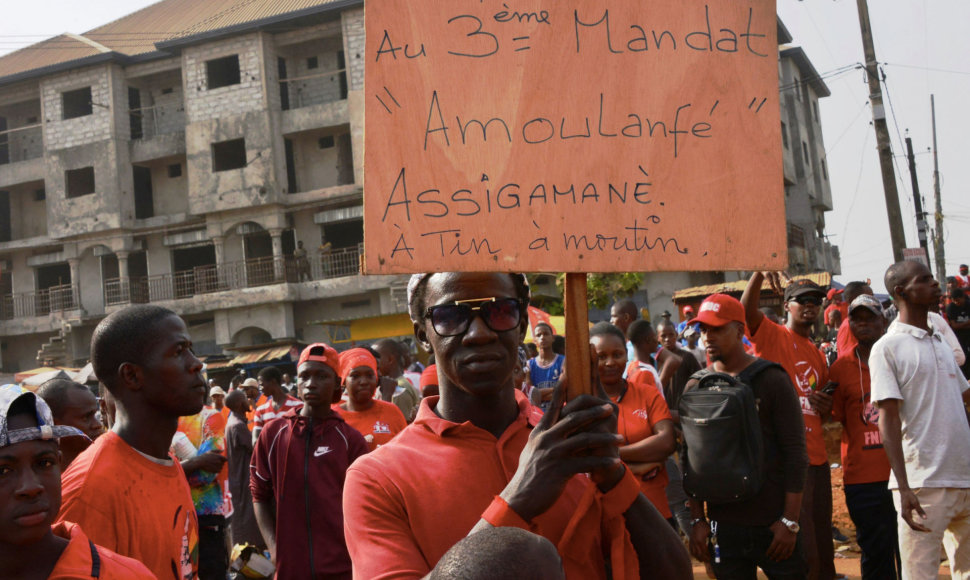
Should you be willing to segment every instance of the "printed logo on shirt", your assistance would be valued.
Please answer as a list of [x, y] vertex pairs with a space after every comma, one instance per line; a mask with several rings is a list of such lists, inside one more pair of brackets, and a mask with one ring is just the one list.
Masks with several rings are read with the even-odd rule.
[[389, 424], [381, 421], [379, 421], [374, 424], [373, 428], [373, 432], [379, 434], [390, 434], [391, 432]]
[[637, 409], [631, 413], [636, 417], [645, 420], [649, 420], [649, 415], [647, 410], [643, 408]]
[[316, 449], [314, 453], [314, 457], [319, 457], [324, 455], [330, 452], [332, 450], [327, 446], [321, 446]]

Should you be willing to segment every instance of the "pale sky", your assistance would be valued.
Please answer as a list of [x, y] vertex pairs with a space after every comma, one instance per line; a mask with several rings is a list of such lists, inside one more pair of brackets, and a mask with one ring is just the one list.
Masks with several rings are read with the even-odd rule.
[[[912, 190], [903, 140], [907, 130], [914, 141], [919, 187], [933, 228], [933, 160], [928, 151], [931, 145], [930, 93], [936, 96], [937, 136], [942, 189], [947, 273], [953, 275], [960, 263], [970, 262], [970, 197], [967, 193], [970, 171], [970, 117], [965, 110], [970, 93], [970, 36], [963, 30], [970, 19], [970, 4], [964, 0], [869, 0], [876, 55], [886, 75], [885, 101], [897, 170], [896, 177], [908, 247], [918, 246]], [[820, 101], [822, 124], [832, 188], [834, 210], [826, 215], [826, 235], [841, 249], [843, 274], [835, 278], [842, 282], [872, 277], [875, 290], [883, 291], [882, 276], [892, 257], [880, 169], [865, 78], [861, 70], [853, 70], [824, 79], [833, 95]], [[792, 45], [802, 46], [822, 77], [863, 60], [856, 0], [778, 0], [778, 12], [794, 38]], [[62, 32], [80, 33], [153, 3], [149, 0], [35, 0], [31, 2], [4, 1], [4, 16], [0, 21], [0, 55]]]

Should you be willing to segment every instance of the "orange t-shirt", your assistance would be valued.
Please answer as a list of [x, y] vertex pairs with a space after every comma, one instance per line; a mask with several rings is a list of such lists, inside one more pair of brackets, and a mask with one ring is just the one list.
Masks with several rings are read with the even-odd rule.
[[378, 400], [374, 400], [374, 406], [366, 411], [352, 411], [341, 408], [339, 404], [332, 407], [344, 419], [346, 423], [364, 435], [370, 451], [374, 450], [388, 442], [406, 427], [407, 423], [400, 409], [392, 403]]
[[161, 580], [181, 580], [195, 578], [198, 562], [198, 524], [186, 477], [178, 461], [162, 465], [138, 452], [113, 432], [108, 432], [97, 439], [72, 462], [62, 476], [62, 506], [56, 522], [77, 522], [97, 545], [142, 562]]
[[52, 527], [52, 531], [55, 536], [69, 540], [68, 545], [57, 561], [47, 580], [73, 580], [95, 578], [92, 572], [98, 570], [98, 580], [153, 580], [157, 577], [139, 561], [119, 555], [101, 546], [96, 546], [97, 563], [92, 554], [90, 540], [78, 525], [68, 522], [62, 522]]
[[755, 347], [756, 356], [780, 364], [788, 373], [796, 390], [802, 410], [806, 431], [806, 443], [810, 465], [820, 465], [828, 463], [825, 447], [821, 420], [809, 403], [809, 393], [827, 384], [828, 371], [826, 359], [810, 339], [796, 334], [786, 327], [764, 319], [751, 339]]
[[[667, 405], [656, 387], [644, 383], [627, 380], [627, 391], [614, 401], [619, 407], [617, 431], [626, 438], [624, 445], [635, 443], [654, 435], [653, 427], [663, 420], [672, 420]], [[665, 490], [670, 478], [662, 465], [658, 471], [645, 475], [646, 479], [641, 478], [640, 483], [641, 491], [666, 519], [672, 516], [667, 500]], [[641, 374], [650, 376], [648, 371]]]
[[856, 484], [889, 481], [890, 466], [882, 441], [878, 426], [878, 411], [871, 401], [870, 373], [868, 366], [860, 361], [853, 349], [848, 354], [837, 359], [830, 368], [829, 379], [839, 383], [833, 395], [832, 416], [843, 424], [841, 443], [841, 454], [845, 484]]

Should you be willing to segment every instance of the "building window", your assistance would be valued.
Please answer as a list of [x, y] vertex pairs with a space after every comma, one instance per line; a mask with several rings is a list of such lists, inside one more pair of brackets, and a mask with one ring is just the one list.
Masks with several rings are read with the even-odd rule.
[[781, 125], [781, 131], [784, 149], [789, 149], [789, 141], [786, 123], [782, 122]]
[[307, 69], [317, 69], [319, 65], [318, 64], [318, 57], [316, 56], [312, 56], [307, 58]]
[[212, 162], [213, 172], [225, 171], [243, 168], [247, 165], [245, 139], [236, 139], [212, 144]]
[[34, 190], [33, 201], [42, 201], [46, 200], [46, 189], [43, 187]]
[[166, 88], [161, 89], [161, 94], [164, 95], [172, 94], [174, 91], [174, 89], [170, 87]]
[[813, 109], [814, 119], [816, 123], [819, 123], [819, 119], [818, 102], [813, 100], [812, 105]]
[[324, 149], [333, 148], [335, 145], [335, 139], [333, 135], [330, 135], [319, 138], [318, 143], [319, 149]]
[[68, 198], [72, 198], [90, 194], [95, 192], [95, 174], [93, 166], [65, 171], [66, 195]]
[[823, 177], [826, 181], [827, 179], [828, 181], [827, 170], [825, 159], [821, 159], [821, 166]]
[[794, 78], [794, 89], [796, 98], [798, 101], [802, 101], [801, 94], [801, 87], [800, 80], [796, 75]]
[[86, 116], [92, 114], [92, 98], [91, 87], [84, 87], [84, 88], [71, 91], [62, 92], [62, 107], [64, 120]]
[[804, 161], [806, 165], [810, 165], [810, 160], [808, 148], [806, 143], [802, 142], [803, 147], [803, 151]]
[[240, 68], [238, 55], [231, 55], [231, 56], [206, 61], [207, 87], [210, 90], [240, 83]]
[[182, 176], [182, 169], [180, 163], [168, 165], [167, 169], [169, 178], [177, 178]]

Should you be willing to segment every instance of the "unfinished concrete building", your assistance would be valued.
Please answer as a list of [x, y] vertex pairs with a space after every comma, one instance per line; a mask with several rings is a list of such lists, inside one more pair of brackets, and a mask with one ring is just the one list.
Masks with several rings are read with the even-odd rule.
[[62, 35], [0, 58], [0, 355], [5, 373], [47, 364], [80, 365], [87, 359], [92, 330], [105, 315], [134, 302], [167, 306], [185, 317], [200, 354], [243, 352], [251, 360], [263, 360], [298, 342], [362, 339], [408, 333], [402, 278], [358, 276], [362, 241], [364, 18], [362, 0], [166, 0], [81, 35]]

